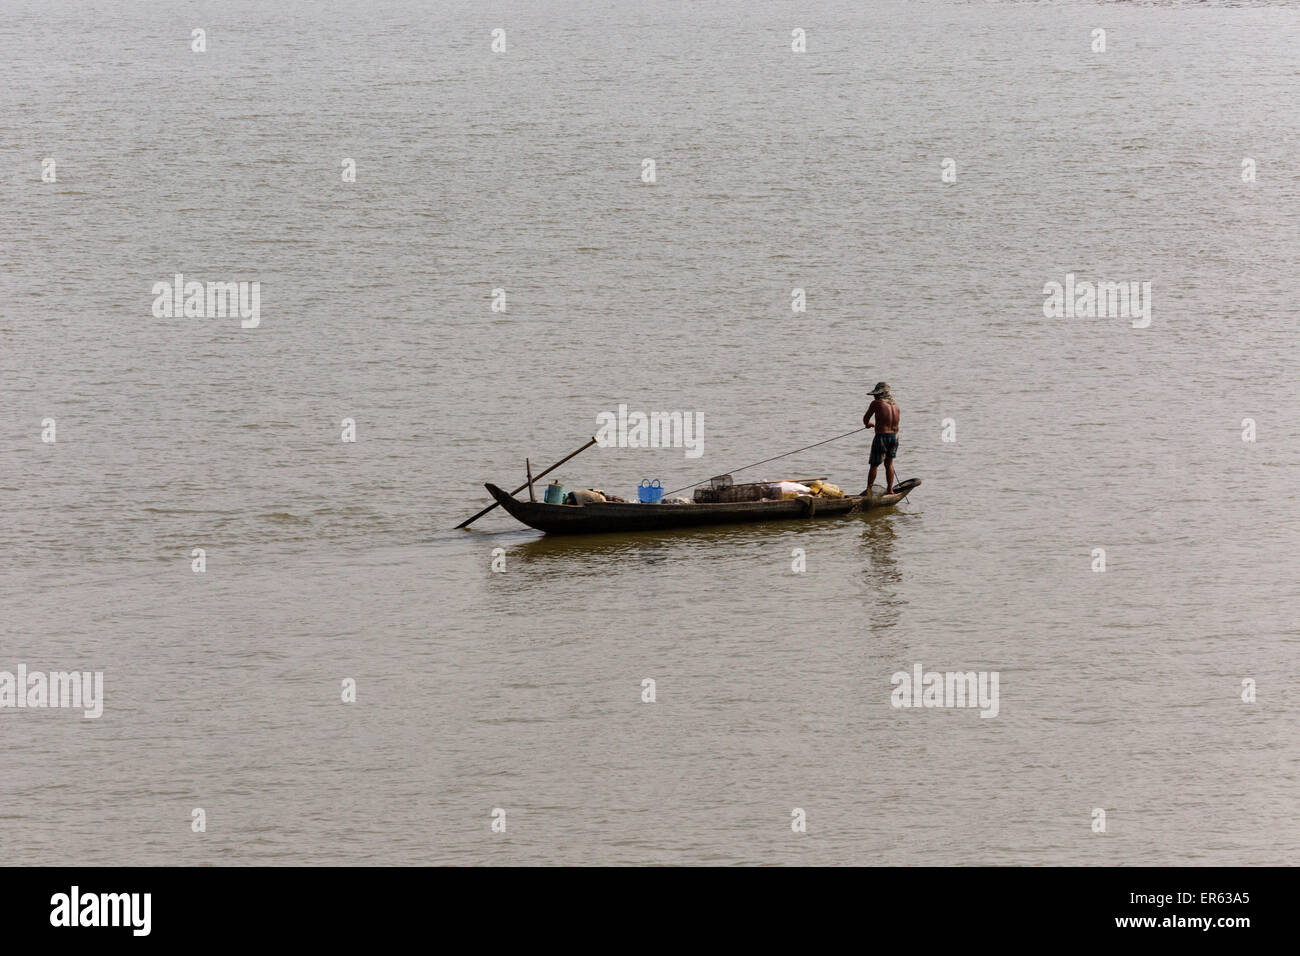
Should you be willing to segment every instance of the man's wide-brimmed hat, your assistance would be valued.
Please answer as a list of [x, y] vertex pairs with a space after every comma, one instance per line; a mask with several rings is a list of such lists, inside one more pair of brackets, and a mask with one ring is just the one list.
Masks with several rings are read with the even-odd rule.
[[892, 393], [889, 385], [887, 382], [878, 382], [869, 394], [875, 397], [879, 397], [883, 395], [888, 395]]

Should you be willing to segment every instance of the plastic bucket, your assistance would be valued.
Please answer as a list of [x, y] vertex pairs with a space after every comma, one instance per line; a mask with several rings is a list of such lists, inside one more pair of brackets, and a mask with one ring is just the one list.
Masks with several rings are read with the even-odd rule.
[[641, 503], [659, 503], [663, 496], [663, 490], [659, 479], [652, 481], [644, 479], [637, 488], [638, 498]]
[[552, 482], [546, 489], [544, 499], [545, 503], [550, 504], [563, 504], [565, 497], [565, 488], [558, 482]]

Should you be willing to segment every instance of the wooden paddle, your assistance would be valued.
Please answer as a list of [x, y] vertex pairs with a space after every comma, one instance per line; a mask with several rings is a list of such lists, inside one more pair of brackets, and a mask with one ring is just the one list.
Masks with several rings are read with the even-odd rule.
[[[530, 488], [531, 483], [535, 482], [588, 448], [597, 443], [597, 439], [593, 437], [590, 441], [572, 453], [531, 478], [531, 482], [527, 482], [515, 489], [511, 494], [517, 494], [526, 488]], [[466, 527], [500, 505], [495, 502], [455, 527], [461, 529]]]

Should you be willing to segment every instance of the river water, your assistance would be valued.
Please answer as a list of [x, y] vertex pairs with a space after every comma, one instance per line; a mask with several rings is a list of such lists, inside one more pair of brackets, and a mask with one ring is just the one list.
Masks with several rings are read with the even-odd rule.
[[[0, 840], [8, 863], [1296, 864], [1300, 859], [1296, 764], [1300, 415], [1297, 358], [1300, 16], [1293, 6], [881, 2], [221, 4], [8, 3], [0, 38], [0, 394], [0, 671], [103, 671], [103, 714], [1, 706]], [[644, 477], [673, 488], [855, 428], [874, 382], [888, 379], [902, 408], [899, 474], [925, 482], [898, 511], [824, 522], [551, 540], [496, 511], [463, 532], [452, 527], [487, 503], [484, 480], [510, 487], [587, 441], [602, 410], [680, 411], [703, 422], [701, 457], [680, 448], [591, 448], [555, 473], [564, 484], [631, 496]], [[1067, 278], [1150, 283], [1151, 320], [1044, 316], [1045, 285]], [[998, 710], [892, 707], [892, 674], [923, 669], [998, 674]], [[154, 316], [154, 283], [187, 280], [260, 282], [260, 320]], [[859, 434], [745, 473], [737, 480], [826, 475], [854, 492], [865, 485], [868, 439]]]

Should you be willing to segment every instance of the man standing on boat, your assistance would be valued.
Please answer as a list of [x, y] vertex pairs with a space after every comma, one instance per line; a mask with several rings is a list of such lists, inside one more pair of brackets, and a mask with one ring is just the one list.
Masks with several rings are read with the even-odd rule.
[[900, 410], [892, 395], [889, 384], [880, 381], [870, 393], [874, 399], [863, 419], [864, 427], [872, 427], [874, 418], [875, 435], [872, 443], [869, 461], [870, 467], [867, 494], [873, 486], [879, 465], [884, 460], [887, 485], [886, 494], [893, 494], [895, 481], [894, 460], [897, 453]]

